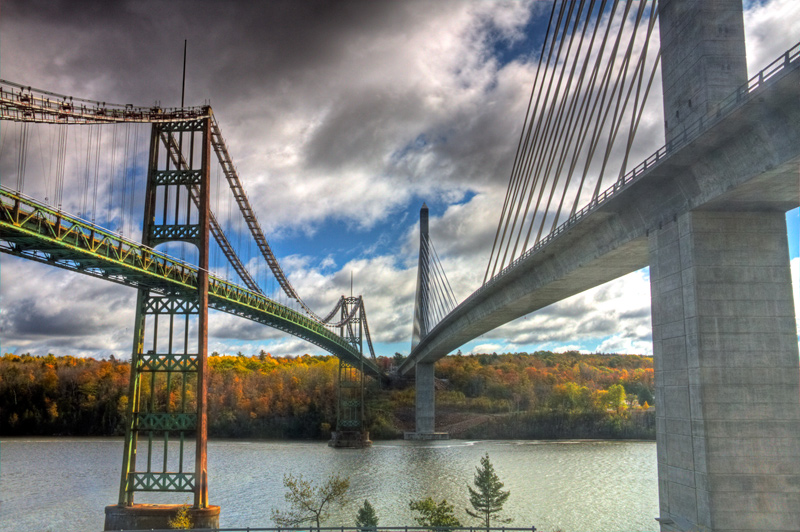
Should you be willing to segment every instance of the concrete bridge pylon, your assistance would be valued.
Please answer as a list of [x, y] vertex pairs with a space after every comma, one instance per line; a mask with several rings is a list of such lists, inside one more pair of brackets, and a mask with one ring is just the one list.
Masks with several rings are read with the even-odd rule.
[[[417, 363], [415, 367], [415, 432], [406, 432], [404, 436], [406, 440], [431, 440], [448, 439], [448, 433], [435, 431], [435, 386], [434, 363]], [[423, 337], [429, 332], [426, 325], [429, 321], [429, 310], [430, 264], [429, 255], [424, 248], [429, 245], [429, 209], [424, 202], [420, 211], [420, 249], [414, 311], [411, 351], [415, 348]]]
[[[715, 532], [800, 530], [800, 371], [784, 208], [763, 203], [754, 207], [733, 203], [685, 212], [648, 235], [655, 370], [660, 523], [662, 532], [698, 530]], [[700, 116], [713, 112], [720, 101], [747, 81], [742, 0], [662, 0], [659, 15], [666, 138], [668, 142]]]

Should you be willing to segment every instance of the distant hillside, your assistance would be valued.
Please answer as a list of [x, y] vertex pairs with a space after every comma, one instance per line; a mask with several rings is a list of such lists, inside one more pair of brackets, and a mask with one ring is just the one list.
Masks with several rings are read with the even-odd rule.
[[[536, 352], [536, 353], [460, 355], [446, 357], [436, 364], [437, 387], [436, 402], [437, 430], [448, 431], [455, 437], [487, 439], [623, 438], [655, 439], [654, 398], [653, 357], [631, 355]], [[393, 435], [402, 430], [413, 430], [413, 410], [414, 392], [413, 388], [382, 393], [383, 401], [374, 400], [371, 412], [373, 434], [382, 435], [386, 431]]]
[[[576, 353], [499, 354], [447, 357], [437, 364], [437, 421], [442, 430], [450, 430], [454, 437], [488, 438], [654, 438], [653, 399], [653, 377], [652, 358], [633, 355], [583, 355]], [[327, 439], [336, 419], [335, 388], [338, 360], [331, 356], [285, 358], [263, 353], [255, 356], [209, 356], [209, 436], [214, 437], [284, 439]], [[129, 363], [115, 359], [105, 360], [50, 355], [43, 357], [8, 355], [0, 356], [0, 435], [122, 435], [128, 401]], [[402, 437], [403, 430], [413, 430], [414, 388], [398, 386], [382, 391], [374, 381], [368, 380], [368, 424], [373, 439]], [[180, 386], [175, 379], [168, 397], [177, 403]], [[156, 396], [165, 401], [168, 395], [165, 384], [156, 387]], [[381, 357], [380, 364], [389, 369], [395, 360]]]

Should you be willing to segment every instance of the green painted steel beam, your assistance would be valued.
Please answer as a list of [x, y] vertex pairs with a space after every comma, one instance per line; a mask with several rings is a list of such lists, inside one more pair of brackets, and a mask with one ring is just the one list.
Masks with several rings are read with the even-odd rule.
[[[32, 260], [125, 285], [188, 298], [196, 297], [197, 267], [130, 240], [66, 213], [57, 211], [46, 205], [0, 187], [0, 251]], [[209, 307], [245, 318], [281, 330], [305, 340], [352, 364], [360, 364], [362, 356], [353, 345], [320, 323], [292, 309], [236, 284], [210, 276], [209, 289]], [[367, 373], [379, 377], [385, 376], [372, 359], [363, 357], [364, 368]]]

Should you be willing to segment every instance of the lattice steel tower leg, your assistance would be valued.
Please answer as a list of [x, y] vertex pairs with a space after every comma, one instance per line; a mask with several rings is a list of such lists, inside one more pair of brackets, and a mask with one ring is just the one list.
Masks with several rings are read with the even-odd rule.
[[[218, 527], [219, 507], [208, 505], [207, 444], [207, 380], [208, 280], [210, 202], [209, 178], [210, 152], [210, 117], [192, 121], [154, 124], [152, 128], [145, 202], [142, 242], [151, 248], [166, 242], [183, 242], [195, 245], [198, 250], [198, 273], [195, 290], [177, 291], [166, 286], [162, 289], [138, 289], [130, 381], [128, 413], [118, 505], [106, 508], [106, 530], [163, 528], [182, 505], [134, 505], [134, 493], [139, 492], [193, 492], [193, 507], [190, 513], [195, 527]], [[186, 438], [194, 435], [194, 449]]]
[[[341, 320], [346, 323], [340, 329], [340, 335], [357, 348], [361, 355], [358, 367], [340, 358], [339, 362], [337, 396], [337, 419], [336, 428], [328, 444], [333, 447], [362, 448], [371, 445], [369, 434], [365, 429], [364, 388], [365, 378], [363, 356], [363, 340], [364, 336], [363, 315], [363, 303], [360, 297], [343, 297], [343, 303], [341, 307]], [[354, 310], [358, 309], [351, 320], [346, 319]]]

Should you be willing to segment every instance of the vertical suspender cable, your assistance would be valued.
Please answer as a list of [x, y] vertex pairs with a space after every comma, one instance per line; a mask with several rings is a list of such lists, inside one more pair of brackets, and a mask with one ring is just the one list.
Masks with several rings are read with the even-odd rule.
[[137, 160], [139, 148], [139, 138], [140, 128], [134, 126], [133, 139], [133, 148], [130, 160], [131, 161], [130, 180], [130, 193], [128, 199], [129, 203], [128, 218], [132, 225], [131, 229], [131, 233], [133, 236], [135, 225], [133, 224], [134, 216], [134, 206], [136, 194], [136, 180]]
[[97, 124], [97, 134], [95, 155], [93, 200], [91, 221], [94, 223], [96, 219], [97, 200], [98, 190], [99, 171], [100, 159], [100, 150], [102, 139], [102, 126]]
[[90, 161], [89, 163], [91, 148], [91, 135], [93, 124], [86, 127], [87, 134], [86, 139], [87, 141], [85, 146], [81, 149], [84, 161], [84, 164], [82, 174], [81, 199], [80, 207], [78, 213], [81, 218], [88, 219], [87, 199], [90, 179]]
[[25, 175], [26, 171], [27, 153], [29, 130], [29, 123], [25, 122], [21, 124], [20, 132], [21, 131], [19, 148], [18, 149], [17, 174], [17, 192], [22, 193], [24, 189]]
[[57, 206], [57, 208], [60, 212], [62, 208], [63, 193], [67, 150], [68, 144], [68, 128], [67, 124], [61, 124], [59, 131], [59, 135], [58, 152], [56, 168], [56, 178], [55, 199]]
[[120, 232], [121, 236], [125, 234], [125, 230], [128, 222], [127, 211], [126, 207], [127, 203], [128, 188], [130, 159], [130, 132], [131, 124], [126, 122], [125, 127], [125, 134], [123, 156], [123, 183], [121, 189], [121, 195], [120, 208], [122, 216], [122, 222]]
[[113, 220], [113, 202], [115, 190], [116, 170], [116, 155], [117, 133], [117, 129], [116, 125], [112, 125], [112, 137], [110, 151], [110, 164], [108, 174], [110, 183], [110, 187], [108, 195], [108, 202], [106, 219], [109, 226], [110, 227]]
[[[48, 172], [45, 167], [44, 158], [44, 151], [42, 145], [41, 136], [41, 128], [36, 127], [34, 130], [36, 134], [39, 148], [39, 152], [41, 165], [42, 169], [42, 176], [45, 182], [45, 202], [47, 202], [49, 197], [50, 177]], [[49, 145], [50, 150], [49, 159], [52, 160], [52, 144]]]

